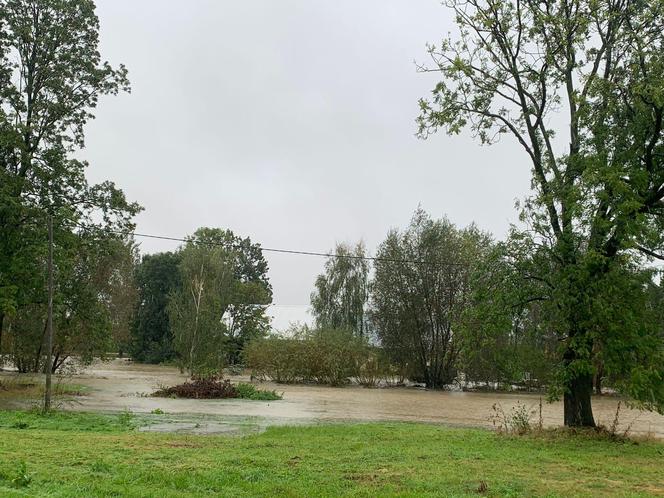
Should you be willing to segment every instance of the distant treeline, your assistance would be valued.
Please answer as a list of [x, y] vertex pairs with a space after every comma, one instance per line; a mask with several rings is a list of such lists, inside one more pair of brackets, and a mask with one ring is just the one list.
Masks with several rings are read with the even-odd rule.
[[[478, 388], [538, 388], [555, 386], [560, 346], [555, 327], [544, 315], [543, 300], [525, 298], [520, 270], [515, 264], [515, 255], [508, 243], [495, 243], [490, 235], [472, 226], [461, 230], [446, 219], [436, 220], [419, 208], [406, 229], [390, 231], [371, 259], [362, 243], [352, 246], [338, 244], [318, 278], [310, 300], [315, 327], [297, 327], [281, 335], [271, 333], [265, 310], [272, 297], [266, 265], [258, 246], [227, 231], [201, 228], [178, 252], [145, 255], [135, 271], [138, 299], [129, 350], [136, 360], [151, 362], [172, 361], [194, 373], [218, 370], [229, 364], [245, 364], [255, 370], [255, 374], [282, 382], [321, 382], [338, 385], [354, 379], [361, 383], [376, 384], [379, 379], [406, 379], [440, 389], [456, 384]], [[641, 291], [650, 308], [656, 310], [664, 300], [663, 288], [651, 280]], [[601, 361], [596, 359], [595, 387], [599, 392], [603, 382], [618, 386], [621, 377], [606, 374]]]

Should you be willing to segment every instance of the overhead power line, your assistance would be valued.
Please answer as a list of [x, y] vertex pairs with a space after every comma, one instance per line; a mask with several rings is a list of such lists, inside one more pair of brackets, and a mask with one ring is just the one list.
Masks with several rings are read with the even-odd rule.
[[[310, 251], [286, 249], [264, 247], [259, 245], [261, 250], [267, 252], [286, 254], [331, 258], [362, 260], [366, 260], [376, 262], [382, 262], [406, 264], [420, 264], [436, 266], [467, 266], [463, 263], [449, 262], [438, 262], [419, 260], [398, 259], [372, 256], [363, 256], [347, 254], [340, 254]], [[120, 235], [177, 242], [188, 243], [218, 247], [228, 247], [228, 244], [210, 241], [203, 241], [192, 238], [182, 238], [169, 236], [141, 233], [133, 231], [126, 231], [107, 229], [101, 229], [104, 231]], [[89, 228], [83, 225], [77, 225], [82, 228]]]

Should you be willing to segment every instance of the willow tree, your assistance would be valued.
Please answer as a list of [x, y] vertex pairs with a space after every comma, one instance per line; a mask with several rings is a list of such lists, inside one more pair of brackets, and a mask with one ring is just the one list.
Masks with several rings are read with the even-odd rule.
[[462, 345], [463, 316], [471, 304], [472, 293], [471, 274], [482, 260], [486, 249], [491, 245], [490, 237], [473, 226], [460, 230], [447, 219], [435, 220], [419, 208], [415, 213], [408, 228], [404, 231], [392, 230], [378, 248], [374, 278], [371, 283], [371, 318], [381, 344], [394, 363], [405, 367], [411, 379], [424, 382], [428, 388], [442, 388], [456, 380], [458, 363]]
[[641, 294], [644, 258], [663, 258], [664, 208], [664, 3], [660, 0], [449, 0], [445, 3], [454, 13], [459, 32], [428, 48], [433, 62], [422, 70], [440, 72], [441, 78], [430, 98], [421, 100], [420, 132], [423, 137], [440, 128], [453, 135], [468, 127], [482, 144], [491, 144], [504, 135], [511, 135], [520, 145], [532, 169], [533, 194], [524, 205], [523, 216], [528, 228], [514, 238], [533, 247], [537, 254], [524, 263], [521, 276], [533, 286], [533, 297], [548, 303], [548, 318], [562, 345], [559, 357], [558, 383], [564, 398], [564, 421], [567, 426], [594, 426], [591, 397], [596, 355], [602, 355], [605, 370], [620, 370], [621, 389], [646, 408], [664, 410], [664, 365], [661, 338], [647, 322]]

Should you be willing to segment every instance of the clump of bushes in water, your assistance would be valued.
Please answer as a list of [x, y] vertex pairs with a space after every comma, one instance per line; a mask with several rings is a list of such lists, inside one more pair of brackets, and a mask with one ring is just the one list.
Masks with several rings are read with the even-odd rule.
[[217, 375], [208, 375], [206, 376], [195, 376], [189, 381], [175, 386], [159, 388], [153, 395], [159, 397], [170, 397], [200, 399], [213, 399], [236, 398], [258, 400], [279, 400], [283, 397], [274, 391], [259, 390], [251, 384], [242, 383], [235, 385], [231, 383], [229, 379], [223, 379]]
[[389, 384], [403, 381], [403, 377], [393, 367], [378, 348], [371, 346], [365, 338], [361, 338], [349, 331], [332, 329], [310, 330], [306, 328], [293, 331], [294, 335], [288, 338], [274, 336], [253, 341], [245, 347], [244, 355], [247, 366], [251, 368], [255, 377], [263, 379], [271, 379], [279, 383], [309, 382], [339, 386], [349, 383], [352, 379], [361, 385], [374, 388], [382, 380]]

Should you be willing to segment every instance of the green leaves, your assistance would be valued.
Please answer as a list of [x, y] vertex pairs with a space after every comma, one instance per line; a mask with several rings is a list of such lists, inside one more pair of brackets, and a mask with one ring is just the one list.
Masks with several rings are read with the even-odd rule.
[[[593, 0], [549, 2], [501, 0], [459, 0], [447, 4], [456, 13], [457, 39], [447, 38], [438, 49], [427, 47], [440, 80], [429, 99], [420, 101], [420, 136], [441, 128], [453, 135], [467, 127], [481, 143], [492, 143], [500, 133], [510, 133], [522, 147], [532, 166], [533, 195], [525, 201], [521, 218], [525, 228], [506, 244], [519, 257], [504, 256], [524, 285], [505, 284], [502, 293], [516, 304], [527, 301], [528, 306], [516, 306], [523, 314], [544, 310], [536, 326], [544, 338], [553, 333], [562, 345], [558, 358], [560, 390], [569, 396], [582, 377], [584, 395], [573, 394], [565, 416], [583, 411], [573, 405], [583, 397], [590, 403], [588, 373], [610, 371], [609, 377], [627, 393], [654, 406], [662, 406], [664, 398], [653, 382], [660, 373], [663, 322], [650, 315], [644, 289], [653, 284], [636, 249], [650, 258], [664, 250], [664, 14], [661, 2], [602, 2]], [[583, 424], [592, 420], [586, 408]], [[506, 307], [507, 316], [520, 317]], [[555, 131], [563, 138], [554, 142]]]
[[316, 289], [311, 295], [312, 311], [318, 328], [348, 329], [360, 337], [367, 335], [366, 305], [368, 300], [368, 283], [369, 265], [367, 260], [363, 259], [366, 255], [364, 244], [360, 242], [354, 248], [344, 244], [337, 244], [334, 251], [335, 257], [329, 258], [325, 264], [325, 272], [317, 277], [315, 284]]
[[229, 230], [200, 227], [180, 251], [178, 270], [182, 285], [174, 290], [169, 299], [168, 309], [169, 325], [173, 334], [173, 344], [182, 366], [187, 368], [191, 373], [213, 370], [218, 371], [228, 363], [237, 363], [243, 346], [249, 339], [264, 336], [270, 323], [265, 313], [266, 305], [271, 302], [272, 292], [267, 275], [267, 265], [259, 246], [236, 236]]
[[463, 313], [470, 304], [471, 290], [470, 276], [475, 265], [479, 264], [491, 243], [489, 236], [473, 226], [459, 230], [448, 219], [435, 220], [419, 208], [414, 214], [408, 228], [402, 232], [392, 230], [378, 249], [374, 280], [371, 285], [371, 317], [382, 345], [395, 363], [408, 366], [411, 380], [423, 381], [431, 388], [441, 388], [455, 380], [462, 343], [461, 334]]
[[[16, 337], [9, 337], [13, 354], [30, 359], [31, 368], [39, 368], [42, 346], [40, 321], [44, 319], [44, 275], [46, 244], [45, 228], [47, 215], [54, 217], [58, 282], [56, 309], [56, 352], [61, 360], [73, 353], [87, 359], [100, 351], [107, 351], [114, 335], [126, 326], [127, 317], [120, 319], [119, 297], [109, 289], [109, 282], [118, 283], [117, 275], [127, 269], [122, 260], [128, 241], [108, 233], [133, 229], [132, 218], [142, 208], [128, 200], [112, 182], [89, 186], [85, 173], [88, 164], [71, 156], [84, 145], [84, 127], [91, 118], [100, 96], [129, 90], [126, 67], [114, 68], [102, 60], [98, 47], [99, 24], [92, 0], [0, 0], [0, 301], [0, 332], [9, 324]], [[126, 296], [133, 294], [124, 286]], [[18, 333], [23, 326], [25, 334]]]

